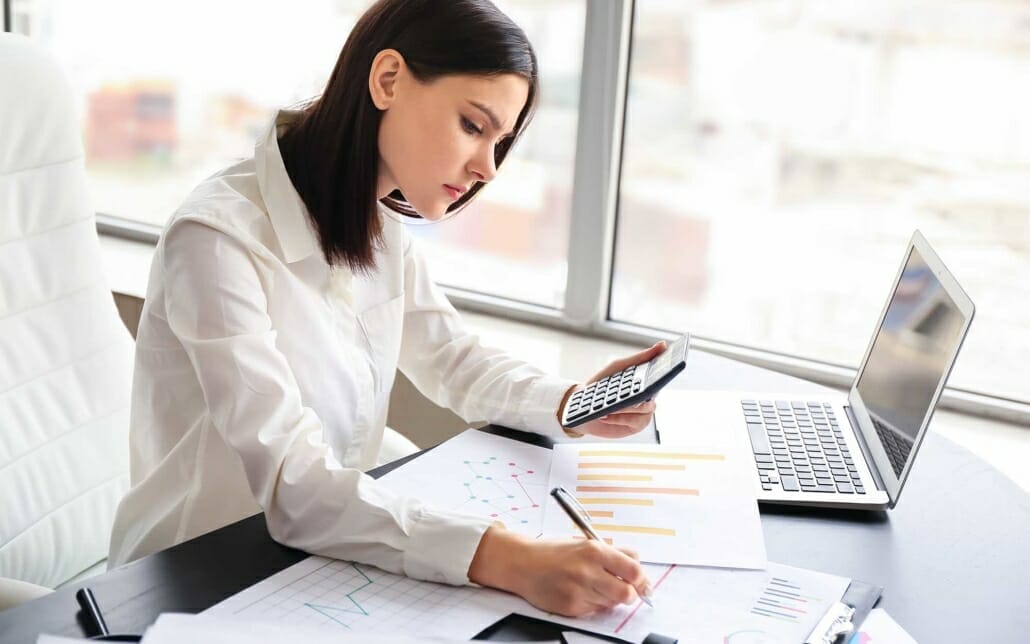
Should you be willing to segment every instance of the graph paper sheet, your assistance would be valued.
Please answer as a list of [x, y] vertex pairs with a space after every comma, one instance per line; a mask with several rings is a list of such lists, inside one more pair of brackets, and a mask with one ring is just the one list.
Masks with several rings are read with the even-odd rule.
[[[691, 449], [654, 445], [615, 445], [600, 443], [555, 445], [549, 486], [562, 486], [576, 497], [589, 514], [594, 531], [614, 545], [631, 547], [638, 552], [643, 562], [760, 569], [766, 566], [764, 540], [754, 492], [750, 476], [752, 465], [739, 451], [724, 449]], [[543, 534], [548, 537], [579, 536], [580, 532], [552, 498], [546, 505]]]
[[565, 618], [525, 606], [515, 612], [634, 642], [641, 642], [651, 632], [675, 638], [682, 644], [795, 644], [804, 640], [833, 603], [840, 599], [850, 583], [846, 578], [770, 562], [764, 571], [676, 566], [646, 565], [645, 569], [654, 584], [654, 609], [641, 602], [582, 619]]
[[421, 581], [389, 573], [370, 566], [312, 556], [207, 609], [203, 614], [215, 617], [262, 621], [342, 632], [373, 631], [378, 634], [406, 634], [467, 639], [510, 613], [511, 597], [490, 589], [452, 586]]
[[378, 479], [379, 484], [400, 494], [419, 498], [428, 505], [500, 521], [509, 529], [534, 538], [540, 535], [552, 450], [470, 429]]

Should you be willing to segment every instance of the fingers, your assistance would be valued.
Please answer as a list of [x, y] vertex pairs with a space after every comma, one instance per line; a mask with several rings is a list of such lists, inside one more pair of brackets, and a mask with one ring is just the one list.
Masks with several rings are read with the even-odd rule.
[[654, 401], [648, 401], [635, 406], [614, 412], [591, 423], [587, 427], [587, 433], [597, 436], [606, 438], [626, 436], [642, 431], [649, 425], [656, 407]]
[[639, 415], [648, 415], [653, 414], [656, 409], [656, 401], [650, 400], [628, 407], [623, 408], [613, 412], [602, 418], [610, 418], [622, 415], [632, 416]]
[[[646, 579], [637, 561], [628, 553], [596, 541], [585, 543], [587, 556], [595, 567], [589, 575], [588, 587], [592, 593], [585, 600], [602, 604], [605, 609], [620, 604], [631, 604], [637, 601], [638, 593], [631, 579]], [[622, 574], [628, 574], [629, 578], [623, 577]]]
[[639, 554], [635, 549], [629, 547], [623, 546], [616, 546], [616, 549], [622, 552], [631, 558], [637, 561], [640, 559]]
[[630, 366], [646, 362], [663, 352], [666, 348], [666, 343], [663, 341], [659, 341], [647, 349], [627, 357], [616, 360], [611, 363], [604, 369], [596, 374], [589, 382], [596, 381], [625, 369]]
[[605, 569], [614, 576], [619, 578], [621, 586], [610, 591], [614, 593], [624, 593], [617, 596], [619, 603], [634, 603], [640, 595], [648, 591], [650, 587], [650, 583], [644, 571], [639, 562], [639, 558], [636, 552], [631, 549], [623, 548], [612, 548], [608, 547], [604, 563]]
[[659, 341], [647, 349], [622, 359], [616, 361], [612, 363], [613, 366], [618, 365], [618, 368], [614, 371], [621, 371], [627, 367], [651, 360], [651, 359], [665, 351], [666, 345], [665, 341]]
[[636, 426], [608, 423], [597, 421], [588, 425], [583, 426], [588, 434], [599, 438], [608, 439], [623, 438], [638, 433], [644, 429], [648, 425]]
[[603, 608], [611, 608], [619, 604], [631, 604], [637, 601], [638, 596], [635, 588], [631, 584], [603, 571], [592, 583], [591, 589], [596, 597], [595, 601], [602, 604]]

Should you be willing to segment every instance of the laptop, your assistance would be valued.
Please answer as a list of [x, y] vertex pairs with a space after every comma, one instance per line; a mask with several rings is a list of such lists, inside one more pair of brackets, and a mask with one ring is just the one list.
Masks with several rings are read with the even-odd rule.
[[759, 502], [864, 509], [894, 508], [975, 312], [973, 303], [924, 238], [917, 230], [911, 239], [872, 338], [848, 394], [794, 396], [761, 392], [680, 392], [675, 423], [686, 431], [691, 427], [734, 427], [747, 438], [754, 458], [754, 478]]

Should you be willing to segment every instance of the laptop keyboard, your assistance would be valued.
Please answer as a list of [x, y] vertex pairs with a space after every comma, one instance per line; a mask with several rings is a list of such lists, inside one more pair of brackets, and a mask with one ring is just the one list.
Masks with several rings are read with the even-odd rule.
[[884, 447], [893, 469], [896, 476], [900, 477], [912, 447], [912, 443], [906, 441], [878, 420], [873, 417], [872, 421], [882, 444]]
[[809, 403], [793, 401], [742, 400], [742, 406], [763, 490], [770, 491], [774, 490], [850, 494], [865, 494], [865, 490], [832, 408], [828, 403]]

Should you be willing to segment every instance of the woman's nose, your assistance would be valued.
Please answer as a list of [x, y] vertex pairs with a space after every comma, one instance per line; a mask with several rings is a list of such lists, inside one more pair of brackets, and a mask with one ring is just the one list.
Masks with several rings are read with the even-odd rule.
[[486, 183], [492, 180], [496, 175], [496, 166], [494, 160], [494, 151], [492, 145], [487, 152], [480, 152], [472, 161], [469, 166], [469, 171], [475, 176], [478, 181]]

